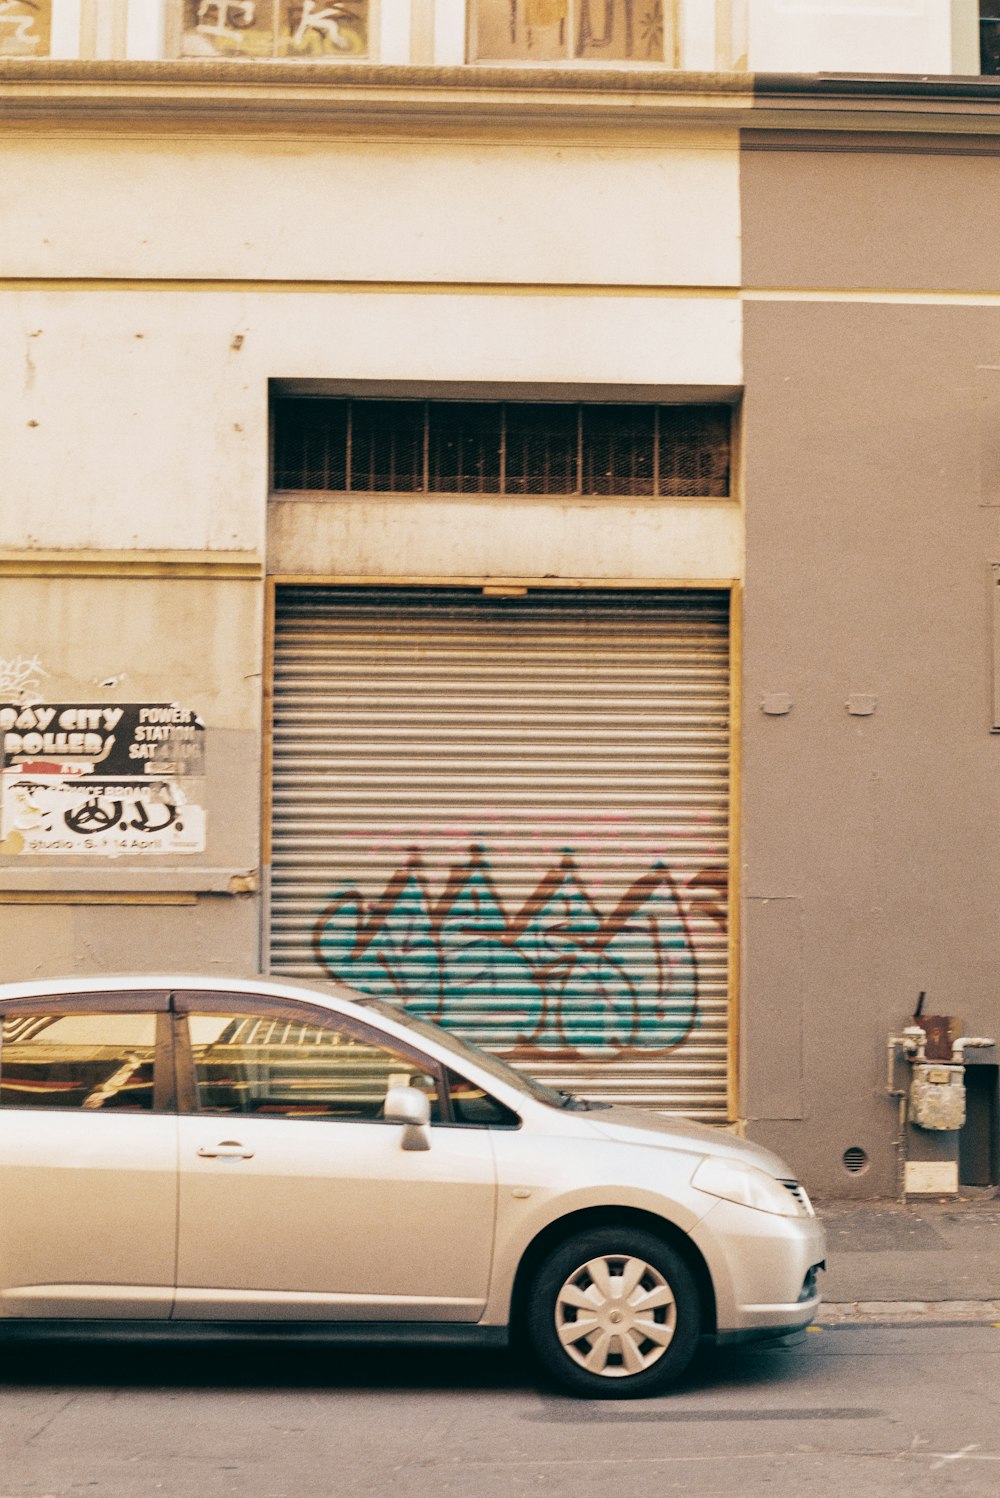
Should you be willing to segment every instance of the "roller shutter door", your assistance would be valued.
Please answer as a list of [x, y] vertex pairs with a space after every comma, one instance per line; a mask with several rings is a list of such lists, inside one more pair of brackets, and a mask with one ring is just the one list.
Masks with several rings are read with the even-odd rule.
[[729, 716], [728, 595], [720, 592], [535, 592], [517, 599], [488, 598], [472, 590], [279, 588], [275, 626], [271, 966], [276, 975], [339, 979], [437, 1020], [556, 1086], [594, 1097], [722, 1121], [727, 1111], [728, 1026], [727, 923]]

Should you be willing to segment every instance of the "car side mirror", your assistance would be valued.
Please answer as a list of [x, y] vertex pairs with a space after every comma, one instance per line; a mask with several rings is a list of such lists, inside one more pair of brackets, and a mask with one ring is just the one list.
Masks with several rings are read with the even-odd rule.
[[426, 1095], [418, 1089], [411, 1086], [395, 1086], [387, 1091], [383, 1110], [386, 1121], [403, 1125], [402, 1150], [421, 1151], [429, 1150], [431, 1146], [429, 1127], [430, 1119], [430, 1103]]

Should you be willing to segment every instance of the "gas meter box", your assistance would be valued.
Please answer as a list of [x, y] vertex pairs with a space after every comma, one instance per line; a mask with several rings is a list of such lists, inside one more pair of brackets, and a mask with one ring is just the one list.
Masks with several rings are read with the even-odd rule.
[[960, 1129], [966, 1121], [966, 1092], [963, 1065], [916, 1062], [913, 1067], [909, 1098], [909, 1119], [915, 1125], [926, 1130], [947, 1131]]

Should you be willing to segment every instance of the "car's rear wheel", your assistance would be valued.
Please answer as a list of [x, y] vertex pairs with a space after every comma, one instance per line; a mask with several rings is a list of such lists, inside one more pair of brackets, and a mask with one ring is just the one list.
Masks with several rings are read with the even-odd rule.
[[694, 1353], [701, 1330], [702, 1310], [697, 1285], [681, 1254], [653, 1233], [624, 1224], [580, 1232], [556, 1247], [540, 1265], [529, 1292], [525, 1325], [533, 1350], [545, 1370], [567, 1391], [584, 1397], [609, 1398], [639, 1397], [660, 1392], [683, 1372]]

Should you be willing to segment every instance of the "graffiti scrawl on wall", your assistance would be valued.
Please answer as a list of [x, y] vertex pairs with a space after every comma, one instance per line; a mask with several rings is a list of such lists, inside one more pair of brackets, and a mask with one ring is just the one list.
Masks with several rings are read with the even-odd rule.
[[48, 675], [37, 656], [18, 655], [14, 657], [0, 657], [0, 699], [22, 706], [31, 706], [40, 700], [43, 694], [42, 680]]
[[634, 878], [621, 897], [599, 908], [569, 851], [541, 874], [530, 896], [514, 910], [501, 896], [484, 846], [473, 843], [466, 859], [451, 866], [443, 880], [431, 880], [419, 850], [413, 849], [376, 897], [368, 901], [356, 886], [337, 889], [315, 923], [313, 951], [325, 973], [445, 1025], [458, 1025], [468, 1037], [508, 1056], [558, 1059], [580, 1056], [615, 1058], [640, 1048], [645, 1056], [671, 1051], [688, 1040], [698, 1021], [697, 955], [683, 901], [669, 869], [657, 862]]

